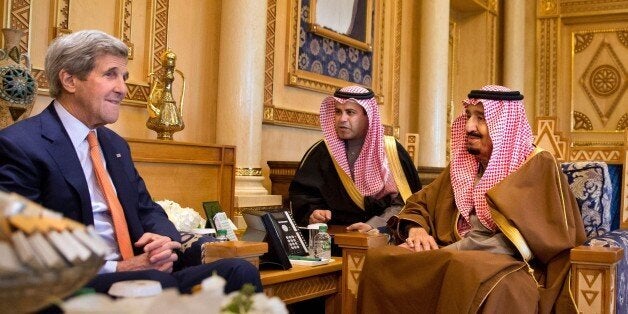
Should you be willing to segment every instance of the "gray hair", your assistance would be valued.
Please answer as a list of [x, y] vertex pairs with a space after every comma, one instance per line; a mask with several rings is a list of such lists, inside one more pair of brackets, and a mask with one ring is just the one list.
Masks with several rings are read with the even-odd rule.
[[45, 60], [45, 71], [49, 86], [49, 93], [51, 97], [56, 98], [62, 93], [62, 85], [59, 76], [60, 71], [64, 70], [70, 74], [84, 80], [93, 69], [95, 65], [95, 59], [100, 56], [105, 55], [110, 55], [128, 58], [128, 47], [120, 40], [110, 35], [98, 30], [83, 30], [56, 38], [48, 48]]

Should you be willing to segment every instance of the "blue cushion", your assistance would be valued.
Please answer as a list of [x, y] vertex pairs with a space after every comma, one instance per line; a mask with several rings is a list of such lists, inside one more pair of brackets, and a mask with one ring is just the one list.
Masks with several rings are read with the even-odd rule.
[[612, 188], [611, 215], [612, 218], [611, 229], [612, 230], [618, 229], [620, 224], [621, 193], [622, 189], [622, 181], [623, 165], [619, 164], [609, 164], [608, 169], [610, 176], [612, 184]]
[[585, 245], [594, 246], [617, 247], [623, 248], [624, 252], [622, 260], [618, 263], [617, 270], [616, 286], [617, 292], [616, 309], [616, 313], [628, 313], [628, 230], [614, 230], [601, 236], [590, 239], [585, 242]]
[[562, 164], [562, 171], [566, 174], [570, 188], [576, 198], [583, 220], [586, 234], [588, 238], [602, 235], [611, 230], [611, 209], [612, 187], [607, 165], [603, 162], [568, 162]]

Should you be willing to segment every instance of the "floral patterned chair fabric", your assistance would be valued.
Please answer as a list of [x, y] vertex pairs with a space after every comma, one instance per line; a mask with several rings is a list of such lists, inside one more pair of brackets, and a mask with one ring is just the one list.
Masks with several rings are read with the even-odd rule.
[[570, 186], [580, 208], [586, 232], [588, 238], [584, 245], [589, 246], [619, 247], [624, 249], [623, 259], [617, 264], [616, 291], [616, 313], [628, 313], [628, 253], [628, 230], [619, 229], [611, 231], [611, 218], [612, 186], [606, 162], [567, 162], [562, 164], [562, 171], [566, 174]]
[[610, 177], [606, 163], [602, 162], [569, 162], [562, 164], [562, 170], [567, 176], [568, 182], [580, 208], [581, 213], [584, 223], [587, 238], [603, 235], [611, 230], [611, 205], [612, 187]]

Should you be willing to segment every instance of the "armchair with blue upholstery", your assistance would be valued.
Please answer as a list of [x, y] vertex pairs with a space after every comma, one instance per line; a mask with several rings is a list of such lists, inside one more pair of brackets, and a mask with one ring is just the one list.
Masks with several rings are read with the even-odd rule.
[[[624, 254], [628, 246], [628, 230], [624, 229], [612, 230], [612, 221], [613, 217], [611, 213], [613, 190], [607, 164], [603, 162], [566, 162], [562, 164], [562, 170], [566, 174], [568, 182], [580, 208], [587, 236], [587, 240], [584, 245], [573, 249], [571, 253], [572, 269], [572, 276], [571, 280], [573, 296], [581, 313], [628, 313], [628, 254]], [[621, 203], [616, 198], [615, 203]]]

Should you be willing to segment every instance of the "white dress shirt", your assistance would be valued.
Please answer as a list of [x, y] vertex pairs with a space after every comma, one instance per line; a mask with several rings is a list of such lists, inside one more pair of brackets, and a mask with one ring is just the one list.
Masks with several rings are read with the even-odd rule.
[[[92, 161], [89, 154], [89, 145], [87, 141], [87, 135], [91, 130], [80, 121], [73, 116], [55, 99], [54, 107], [75, 149], [87, 182], [92, 206], [94, 222], [94, 227], [96, 231], [108, 245], [110, 249], [110, 253], [105, 257], [106, 261], [105, 265], [99, 270], [99, 274], [105, 273], [116, 272], [117, 262], [121, 257], [115, 237], [111, 215], [106, 202], [99, 187], [97, 179], [93, 169]], [[102, 159], [104, 164], [106, 162], [103, 155]]]

